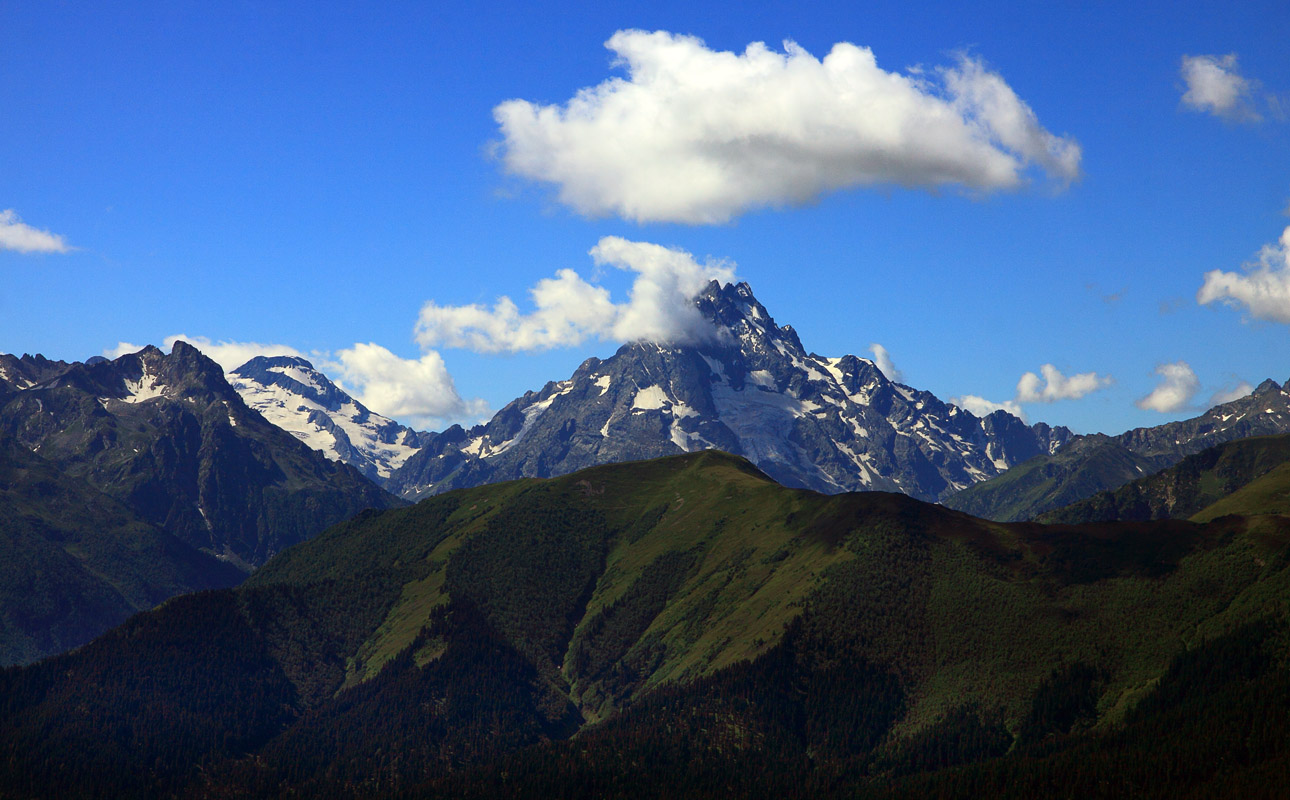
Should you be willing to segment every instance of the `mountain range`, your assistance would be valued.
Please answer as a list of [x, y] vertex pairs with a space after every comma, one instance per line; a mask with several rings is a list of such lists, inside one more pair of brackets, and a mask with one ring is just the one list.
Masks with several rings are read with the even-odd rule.
[[[1290, 391], [1272, 381], [1195, 419], [1112, 436], [1079, 436], [997, 411], [983, 419], [889, 378], [869, 359], [809, 354], [790, 327], [778, 325], [745, 285], [710, 284], [696, 302], [714, 332], [695, 344], [633, 343], [509, 404], [483, 425], [422, 434], [371, 412], [302, 358], [257, 358], [228, 374], [188, 344], [79, 363], [0, 355], [0, 615], [0, 661], [31, 666], [0, 669], [0, 797], [90, 796], [242, 797], [956, 797], [999, 796], [1273, 797], [1290, 782], [1290, 689], [1285, 598], [1290, 596]], [[1032, 522], [996, 522], [949, 508], [963, 497], [1001, 516], [1071, 499]]]
[[84, 363], [55, 362], [36, 356], [0, 355], [0, 450], [4, 457], [0, 499], [10, 514], [5, 530], [13, 556], [5, 567], [12, 579], [0, 582], [0, 653], [5, 663], [26, 660], [81, 644], [136, 611], [147, 609], [177, 593], [233, 584], [276, 553], [364, 509], [402, 504], [347, 465], [329, 460], [247, 407], [216, 364], [188, 344], [179, 341], [168, 356], [153, 346], [111, 361], [100, 358]]
[[1147, 428], [1137, 428], [1115, 436], [1100, 434], [1073, 437], [1066, 446], [1051, 454], [1042, 454], [997, 477], [969, 487], [944, 501], [948, 506], [982, 517], [1003, 521], [1033, 519], [1047, 512], [1087, 499], [1100, 491], [1112, 490], [1177, 463], [1184, 458], [1225, 442], [1290, 432], [1290, 390], [1268, 378], [1249, 395], [1214, 407], [1197, 417]]
[[608, 360], [588, 359], [568, 379], [552, 382], [509, 403], [488, 421], [467, 430], [455, 425], [440, 433], [418, 434], [370, 413], [303, 359], [258, 358], [232, 372], [232, 380], [249, 405], [331, 457], [350, 462], [394, 493], [412, 500], [451, 489], [516, 478], [562, 475], [591, 466], [715, 448], [746, 457], [781, 484], [829, 493], [859, 490], [897, 491], [925, 500], [940, 499], [1036, 456], [1054, 452], [1073, 435], [1067, 428], [1028, 424], [1003, 410], [981, 419], [930, 394], [891, 380], [870, 360], [849, 355], [834, 359], [807, 352], [791, 326], [777, 324], [746, 283], [722, 285], [714, 281], [696, 298], [697, 308], [712, 325], [710, 338], [694, 344], [628, 343]]
[[861, 490], [896, 491], [1002, 522], [1028, 519], [1154, 473], [1210, 446], [1246, 437], [1290, 432], [1290, 394], [1274, 381], [1267, 380], [1250, 395], [1215, 407], [1195, 418], [1122, 433], [1081, 435], [1041, 423], [1032, 426], [1002, 409], [981, 418], [930, 394], [889, 379], [871, 360], [850, 355], [832, 359], [807, 352], [791, 326], [777, 324], [746, 283], [722, 285], [712, 281], [694, 301], [712, 327], [710, 338], [691, 344], [628, 343], [607, 360], [588, 359], [569, 377], [518, 397], [482, 424], [435, 433], [416, 432], [369, 411], [303, 358], [256, 358], [229, 375], [248, 404], [329, 457], [350, 463], [390, 491], [412, 501], [447, 490], [524, 477], [550, 477], [598, 465], [714, 448], [743, 456], [784, 485], [831, 493]]
[[276, 553], [363, 509], [400, 504], [373, 482], [408, 500], [509, 479], [563, 475], [588, 467], [715, 448], [743, 456], [781, 484], [830, 494], [859, 490], [895, 491], [995, 520], [1029, 519], [1156, 472], [1210, 445], [1290, 429], [1290, 392], [1267, 380], [1251, 395], [1215, 408], [1198, 418], [1113, 436], [1076, 436], [1065, 428], [1026, 424], [1002, 410], [982, 418], [889, 378], [870, 360], [853, 356], [827, 358], [806, 351], [790, 326], [777, 324], [747, 285], [712, 283], [695, 300], [712, 333], [694, 344], [629, 343], [608, 360], [586, 360], [571, 377], [516, 398], [485, 424], [430, 433], [416, 431], [370, 411], [302, 357], [257, 357], [228, 374], [183, 341], [168, 355], [152, 347], [110, 361], [99, 356], [81, 364], [0, 354], [0, 444], [6, 457], [0, 498], [13, 521], [5, 532], [12, 554], [0, 587], [0, 663], [20, 663], [79, 645], [130, 615], [183, 592], [232, 585]]

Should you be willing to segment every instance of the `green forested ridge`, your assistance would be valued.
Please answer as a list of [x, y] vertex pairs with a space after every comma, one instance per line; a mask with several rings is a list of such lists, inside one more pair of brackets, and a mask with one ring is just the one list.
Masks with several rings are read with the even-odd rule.
[[[29, 797], [45, 779], [63, 795], [91, 795], [117, 778], [195, 796], [279, 795], [370, 796], [973, 796], [1084, 786], [1071, 796], [1140, 794], [1144, 783], [1198, 791], [1279, 779], [1290, 740], [1283, 674], [1290, 579], [1290, 521], [1276, 515], [1082, 525], [997, 524], [896, 494], [825, 495], [779, 487], [740, 458], [708, 452], [452, 492], [404, 509], [365, 512], [278, 556], [237, 589], [176, 600], [74, 654], [0, 676], [12, 726], [0, 729], [0, 794]], [[35, 731], [77, 731], [86, 697], [99, 704], [96, 728], [136, 744], [104, 761], [85, 760], [62, 734], [35, 748]], [[140, 732], [195, 703], [193, 730], [235, 730], [227, 737], [182, 736], [164, 746]], [[219, 618], [190, 661], [177, 643], [197, 618]], [[155, 669], [120, 652], [134, 636], [170, 654]], [[217, 674], [242, 700], [201, 706]], [[190, 697], [158, 699], [157, 682], [194, 687]], [[1211, 713], [1224, 741], [1192, 742]], [[120, 676], [100, 691], [83, 682], [105, 668]], [[1192, 750], [1211, 758], [1209, 766], [1190, 764]]]

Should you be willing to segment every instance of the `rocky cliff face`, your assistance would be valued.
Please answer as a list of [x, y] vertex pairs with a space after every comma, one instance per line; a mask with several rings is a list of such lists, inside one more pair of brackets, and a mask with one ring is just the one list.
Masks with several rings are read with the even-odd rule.
[[699, 344], [630, 343], [608, 360], [588, 359], [569, 379], [551, 383], [508, 404], [487, 423], [468, 430], [456, 426], [427, 439], [423, 448], [390, 475], [386, 488], [410, 498], [493, 481], [564, 474], [590, 466], [714, 448], [744, 456], [781, 483], [830, 493], [869, 489], [901, 492], [930, 501], [994, 476], [1027, 459], [1057, 450], [1071, 435], [1068, 429], [1026, 424], [1002, 410], [982, 419], [926, 393], [892, 381], [869, 360], [851, 355], [831, 359], [807, 352], [791, 327], [778, 325], [747, 286], [711, 283], [695, 302], [713, 326], [711, 339]]

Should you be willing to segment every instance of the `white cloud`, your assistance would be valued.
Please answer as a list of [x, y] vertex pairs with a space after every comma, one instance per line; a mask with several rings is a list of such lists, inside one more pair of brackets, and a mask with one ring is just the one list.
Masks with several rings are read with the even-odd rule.
[[1042, 377], [1034, 372], [1027, 372], [1018, 380], [1015, 397], [1012, 401], [996, 402], [974, 395], [951, 398], [950, 402], [981, 417], [998, 410], [1005, 410], [1028, 423], [1028, 418], [1021, 408], [1023, 403], [1049, 403], [1067, 399], [1079, 399], [1090, 393], [1111, 385], [1114, 380], [1108, 376], [1101, 376], [1094, 372], [1082, 373], [1068, 377], [1064, 375], [1052, 364], [1043, 364], [1041, 368]]
[[431, 301], [422, 306], [416, 329], [416, 338], [423, 348], [446, 346], [491, 353], [541, 350], [577, 345], [590, 338], [620, 341], [643, 340], [689, 344], [717, 337], [718, 330], [702, 316], [692, 301], [711, 280], [734, 281], [734, 264], [710, 260], [701, 265], [686, 251], [609, 236], [602, 239], [589, 253], [597, 265], [608, 265], [637, 274], [625, 304], [612, 302], [608, 289], [587, 282], [571, 269], [560, 270], [555, 278], [543, 279], [530, 291], [536, 310], [524, 314], [510, 298], [503, 296], [489, 309], [477, 304], [462, 306], [441, 306]]
[[377, 413], [406, 421], [418, 427], [432, 427], [443, 420], [482, 417], [488, 412], [487, 403], [478, 399], [467, 401], [460, 396], [440, 354], [431, 350], [418, 359], [403, 359], [381, 345], [356, 343], [353, 347], [341, 350], [325, 363], [326, 368], [333, 371], [339, 383], [361, 403]]
[[1258, 254], [1257, 261], [1244, 265], [1244, 274], [1214, 270], [1206, 273], [1196, 298], [1199, 304], [1221, 301], [1233, 307], [1245, 306], [1253, 317], [1290, 324], [1290, 226], [1282, 232], [1279, 243], [1265, 245]]
[[498, 150], [508, 172], [558, 186], [559, 200], [587, 216], [614, 214], [639, 222], [721, 223], [749, 209], [808, 203], [828, 192], [861, 186], [886, 185], [931, 189], [953, 185], [984, 192], [1019, 187], [1033, 164], [1063, 183], [1079, 178], [1080, 148], [1073, 139], [1051, 135], [1001, 77], [965, 54], [953, 66], [901, 74], [882, 70], [870, 49], [842, 42], [821, 61], [790, 40], [781, 54], [754, 42], [741, 54], [711, 50], [697, 37], [632, 30], [616, 32], [606, 44], [629, 74], [580, 90], [565, 105], [541, 105], [513, 98], [493, 109], [503, 137]]
[[903, 381], [903, 374], [895, 365], [888, 350], [880, 344], [876, 343], [871, 343], [870, 350], [874, 357], [874, 361], [879, 370], [890, 380], [898, 383]]
[[1100, 376], [1095, 372], [1081, 373], [1066, 378], [1053, 364], [1043, 364], [1041, 368], [1042, 377], [1032, 372], [1026, 372], [1019, 381], [1016, 388], [1016, 402], [1021, 403], [1043, 402], [1048, 403], [1066, 399], [1078, 399], [1094, 391], [1111, 385], [1112, 379], [1107, 376]]
[[949, 402], [979, 417], [983, 418], [996, 411], [1003, 410], [1015, 416], [1028, 423], [1028, 418], [1018, 403], [1014, 401], [1007, 401], [1000, 404], [975, 395], [965, 395], [960, 397], [951, 397]]
[[44, 230], [40, 230], [23, 223], [13, 209], [0, 210], [0, 249], [11, 250], [23, 253], [67, 253], [73, 249], [65, 241], [63, 237]]
[[1162, 379], [1151, 393], [1137, 401], [1135, 405], [1144, 410], [1151, 410], [1163, 413], [1171, 413], [1187, 406], [1199, 389], [1199, 382], [1196, 375], [1188, 363], [1182, 360], [1171, 364], [1161, 364], [1155, 371]]
[[1180, 73], [1186, 87], [1181, 99], [1184, 106], [1200, 112], [1210, 113], [1226, 119], [1251, 122], [1260, 120], [1260, 115], [1255, 111], [1251, 96], [1253, 83], [1239, 74], [1236, 53], [1232, 53], [1222, 56], [1208, 55], [1182, 56]]
[[1235, 386], [1230, 388], [1226, 388], [1215, 393], [1208, 402], [1208, 407], [1211, 407], [1224, 404], [1247, 396], [1253, 392], [1255, 387], [1251, 384], [1242, 380]]

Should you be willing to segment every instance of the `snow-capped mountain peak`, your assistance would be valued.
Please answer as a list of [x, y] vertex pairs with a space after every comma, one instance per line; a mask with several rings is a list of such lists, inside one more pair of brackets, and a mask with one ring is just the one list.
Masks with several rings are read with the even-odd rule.
[[382, 481], [419, 449], [425, 435], [371, 411], [345, 392], [305, 359], [291, 356], [261, 356], [247, 362], [228, 375], [229, 381], [249, 406], [329, 458], [351, 464], [373, 480]]
[[697, 307], [719, 332], [707, 344], [628, 343], [608, 360], [589, 359], [568, 380], [551, 383], [510, 403], [486, 424], [465, 431], [456, 426], [435, 437], [390, 478], [390, 488], [410, 496], [515, 477], [561, 474], [596, 464], [714, 448], [744, 455], [782, 483], [830, 492], [865, 489], [901, 491], [927, 500], [944, 496], [1060, 445], [1071, 434], [1065, 428], [1031, 427], [1002, 411], [982, 420], [929, 394], [889, 380], [871, 360], [849, 355], [830, 359], [806, 351], [793, 327], [777, 324], [746, 283], [721, 285], [712, 281], [696, 299]]

